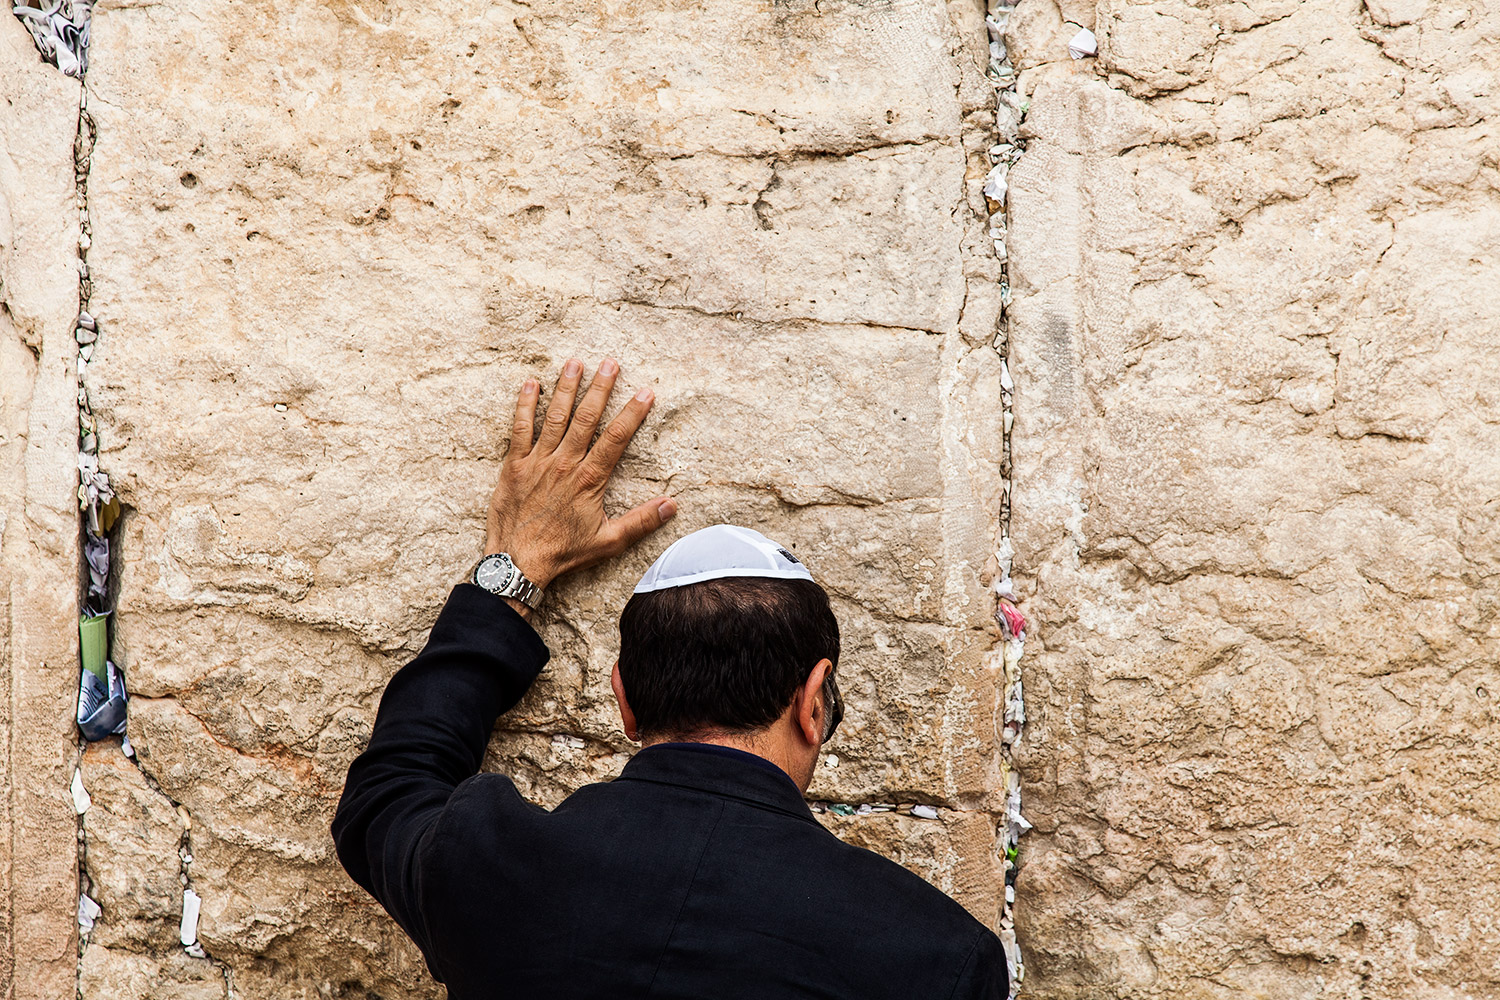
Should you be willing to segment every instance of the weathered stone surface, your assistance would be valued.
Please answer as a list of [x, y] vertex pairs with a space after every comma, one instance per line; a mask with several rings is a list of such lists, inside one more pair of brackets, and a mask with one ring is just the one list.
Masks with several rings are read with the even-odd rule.
[[207, 960], [192, 958], [180, 952], [156, 956], [103, 946], [91, 938], [85, 948], [78, 968], [77, 995], [97, 1000], [226, 1000], [228, 994], [224, 974]]
[[654, 386], [659, 404], [622, 469], [613, 502], [621, 506], [667, 491], [683, 511], [665, 534], [611, 566], [561, 583], [538, 621], [555, 655], [540, 683], [497, 733], [489, 759], [543, 803], [618, 771], [628, 757], [608, 687], [619, 613], [637, 576], [673, 537], [720, 520], [751, 522], [795, 548], [834, 594], [845, 629], [844, 689], [852, 709], [812, 792], [814, 798], [939, 803], [945, 821], [876, 821], [856, 829], [994, 921], [1002, 887], [993, 872], [997, 771], [990, 593], [1000, 491], [998, 263], [984, 234], [989, 102], [980, 9], [932, 0], [884, 3], [549, 3], [511, 10], [484, 4], [272, 7], [170, 2], [98, 9], [90, 74], [99, 128], [92, 178], [94, 307], [105, 327], [94, 366], [105, 462], [126, 500], [117, 652], [133, 682], [131, 734], [145, 772], [192, 817], [190, 880], [204, 899], [200, 938], [244, 998], [355, 992], [434, 996], [419, 955], [337, 867], [326, 828], [348, 763], [365, 742], [383, 683], [419, 647], [447, 591], [472, 565], [516, 387], [529, 375], [550, 379], [566, 357], [618, 357], [631, 384]]
[[77, 689], [77, 566], [76, 462], [77, 420], [72, 321], [78, 309], [78, 215], [75, 203], [73, 144], [78, 111], [79, 85], [41, 62], [26, 30], [9, 14], [0, 17], [0, 321], [0, 758], [5, 790], [0, 797], [0, 997], [11, 1000], [73, 996], [76, 963], [77, 827], [68, 791], [75, 755], [72, 715]]
[[[117, 656], [129, 666], [142, 774], [106, 745], [85, 754], [89, 884], [106, 907], [76, 973], [84, 997], [213, 997], [236, 996], [440, 995], [406, 940], [337, 869], [325, 829], [345, 766], [364, 743], [383, 682], [419, 645], [447, 588], [471, 563], [515, 385], [574, 356], [613, 355], [660, 400], [612, 498], [620, 505], [670, 491], [684, 508], [668, 537], [558, 588], [541, 620], [553, 665], [492, 742], [488, 762], [549, 805], [628, 760], [607, 686], [616, 616], [634, 578], [671, 537], [719, 519], [755, 523], [793, 546], [832, 589], [846, 632], [844, 687], [852, 711], [810, 793], [817, 799], [935, 803], [938, 822], [891, 814], [822, 818], [841, 836], [899, 859], [993, 923], [1003, 888], [995, 845], [997, 684], [986, 577], [999, 509], [998, 265], [985, 246], [983, 28], [969, 3], [625, 3], [603, 6], [135, 4], [101, 6], [90, 80], [102, 133], [92, 177], [96, 306], [106, 325], [90, 379], [105, 415], [105, 462], [128, 500]], [[1026, 843], [1018, 914], [1032, 997], [1481, 996], [1500, 991], [1495, 773], [1496, 349], [1489, 330], [1500, 245], [1500, 178], [1493, 119], [1500, 12], [1486, 0], [1451, 9], [1415, 0], [1290, 0], [1197, 6], [1178, 0], [1023, 0], [1006, 40], [1030, 106], [1027, 153], [1009, 178], [1010, 349], [1017, 390], [1013, 543], [1029, 613]], [[0, 727], [13, 777], [0, 809], [0, 998], [74, 995], [74, 822], [69, 804], [76, 564], [73, 488], [74, 86], [36, 60], [23, 30], [1, 17], [0, 207], [0, 464], [0, 606]], [[191, 815], [189, 876], [204, 898], [201, 938], [222, 969], [175, 946], [184, 820]], [[1079, 26], [1099, 33], [1100, 58], [1075, 63], [1064, 48]]]
[[121, 753], [115, 740], [91, 745], [83, 755], [81, 770], [93, 804], [83, 818], [87, 847], [85, 870], [89, 894], [104, 911], [89, 936], [90, 945], [141, 950], [172, 951], [180, 946], [179, 925], [183, 896], [181, 847], [186, 829], [173, 803], [150, 785], [139, 768]]
[[1010, 176], [1011, 350], [1017, 383], [1013, 538], [1034, 626], [1026, 663], [1029, 727], [1018, 751], [1034, 833], [1024, 842], [1018, 915], [1033, 997], [1488, 996], [1500, 989], [1495, 865], [1500, 853], [1496, 768], [1495, 509], [1499, 475], [1493, 322], [1500, 229], [1494, 114], [1500, 7], [1330, 2], [1218, 5], [1098, 3], [1099, 60], [1075, 64], [1053, 48], [1021, 78], [1030, 103], [1028, 152]]

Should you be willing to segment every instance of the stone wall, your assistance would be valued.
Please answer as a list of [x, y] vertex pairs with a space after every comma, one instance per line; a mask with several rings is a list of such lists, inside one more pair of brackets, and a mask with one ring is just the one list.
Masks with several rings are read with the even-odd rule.
[[[1015, 747], [1034, 831], [1023, 842], [1017, 915], [1031, 998], [1458, 997], [1500, 993], [1495, 633], [1497, 340], [1488, 334], [1500, 251], [1500, 167], [1492, 113], [1500, 67], [1500, 11], [1483, 0], [1268, 0], [1244, 4], [1023, 0], [1004, 29], [1026, 141], [1000, 225], [982, 194], [995, 115], [981, 5], [971, 0], [459, 4], [108, 1], [95, 12], [88, 106], [99, 130], [89, 166], [91, 305], [101, 329], [87, 376], [107, 468], [128, 508], [115, 540], [119, 610], [113, 655], [130, 672], [132, 761], [112, 739], [78, 754], [70, 718], [76, 681], [73, 318], [79, 294], [73, 148], [79, 96], [7, 17], [0, 26], [0, 732], [8, 782], [0, 814], [0, 999], [441, 996], [403, 936], [336, 867], [326, 829], [347, 763], [365, 742], [383, 683], [419, 646], [447, 590], [472, 564], [516, 386], [574, 356], [620, 358], [628, 385], [652, 385], [659, 403], [623, 467], [613, 503], [677, 495], [683, 514], [638, 553], [558, 585], [538, 623], [555, 656], [536, 689], [497, 731], [489, 761], [546, 804], [626, 760], [608, 689], [616, 616], [637, 574], [673, 537], [720, 519], [752, 523], [792, 546], [831, 589], [845, 632], [846, 719], [810, 797], [900, 810], [822, 818], [842, 836], [901, 860], [995, 925], [1005, 891], [995, 830], [1005, 823], [1001, 669], [991, 584], [1007, 544], [1029, 616], [1027, 729]], [[1009, 540], [1005, 528], [1002, 351], [1016, 377]], [[178, 926], [185, 886], [202, 895], [201, 958], [183, 953]], [[73, 913], [80, 879], [104, 911], [80, 952]], [[77, 761], [93, 800], [79, 831], [66, 790]], [[1082, 27], [1098, 33], [1098, 58], [1070, 59], [1066, 46]], [[990, 225], [1007, 234], [1008, 274], [989, 246]]]
[[[821, 801], [937, 806], [937, 821], [894, 812], [829, 820], [846, 836], [899, 858], [995, 924], [1003, 891], [994, 839], [1004, 792], [993, 714], [1001, 697], [990, 581], [1000, 525], [999, 274], [981, 192], [993, 119], [981, 10], [971, 4], [798, 2], [280, 5], [174, 1], [98, 8], [88, 84], [98, 134], [90, 170], [92, 310], [102, 330], [89, 374], [104, 466], [125, 503], [115, 658], [129, 673], [136, 770], [109, 744], [88, 750], [87, 876], [105, 913], [82, 956], [83, 996], [423, 996], [437, 993], [413, 947], [336, 865], [327, 828], [347, 764], [363, 746], [386, 678], [418, 649], [447, 591], [473, 564], [516, 390], [527, 375], [550, 381], [566, 357], [618, 357], [630, 386], [652, 385], [659, 403], [622, 469], [614, 505], [670, 492], [682, 507], [671, 527], [623, 560], [556, 586], [539, 621], [555, 656], [531, 695], [502, 722], [490, 759], [542, 803], [618, 771], [629, 754], [608, 690], [617, 615], [639, 573], [672, 538], [721, 519], [753, 524], [792, 547], [832, 591], [846, 637], [842, 682], [851, 710], [810, 795]], [[201, 961], [182, 957], [176, 924], [184, 881], [202, 898]]]
[[73, 149], [78, 120], [79, 86], [38, 61], [29, 35], [13, 17], [0, 17], [0, 334], [0, 773], [5, 777], [0, 802], [0, 998], [19, 1000], [73, 996], [76, 969], [77, 825], [69, 793], [76, 755], [73, 716], [78, 666], [77, 598], [79, 561], [76, 504], [77, 405], [72, 326], [79, 307], [78, 232]]
[[[1500, 342], [1494, 335], [1500, 254], [1500, 161], [1494, 113], [1500, 86], [1500, 5], [1409, 0], [1274, 0], [1241, 4], [1024, 0], [1009, 28], [1029, 104], [1027, 152], [1010, 178], [1011, 351], [1016, 377], [1014, 542], [1036, 635], [1026, 658], [1030, 724], [1018, 754], [1034, 832], [1025, 843], [1017, 919], [1037, 997], [1479, 997], [1500, 993], [1500, 825], [1496, 600]], [[1100, 57], [1074, 64], [1062, 50], [1080, 25], [1098, 32]]]

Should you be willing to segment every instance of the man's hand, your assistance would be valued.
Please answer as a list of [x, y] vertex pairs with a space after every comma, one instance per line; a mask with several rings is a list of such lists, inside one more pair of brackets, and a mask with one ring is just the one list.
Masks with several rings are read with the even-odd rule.
[[[655, 395], [648, 389], [639, 391], [593, 443], [593, 438], [620, 370], [613, 358], [604, 360], [574, 412], [584, 366], [577, 360], [567, 361], [547, 410], [540, 435], [532, 439], [540, 386], [528, 379], [519, 395], [509, 447], [489, 509], [485, 553], [508, 552], [521, 572], [540, 588], [567, 572], [618, 554], [675, 516], [675, 501], [659, 496], [611, 520], [604, 511], [603, 494], [613, 470], [650, 409]], [[519, 601], [510, 604], [526, 614]]]

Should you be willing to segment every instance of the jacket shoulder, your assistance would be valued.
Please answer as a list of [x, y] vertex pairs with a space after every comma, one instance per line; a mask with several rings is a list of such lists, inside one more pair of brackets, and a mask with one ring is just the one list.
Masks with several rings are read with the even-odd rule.
[[842, 841], [826, 829], [822, 854], [830, 866], [841, 873], [836, 886], [829, 884], [828, 889], [846, 894], [824, 914], [831, 920], [837, 912], [844, 920], [862, 927], [876, 949], [892, 956], [925, 957], [938, 972], [934, 983], [941, 997], [1005, 1000], [1008, 994], [1007, 966], [1002, 944], [996, 934], [958, 902], [914, 872], [879, 853]]
[[859, 877], [860, 882], [931, 918], [951, 922], [959, 928], [976, 931], [984, 929], [984, 925], [955, 900], [920, 876], [893, 860], [872, 850], [843, 841], [825, 827], [827, 850]]

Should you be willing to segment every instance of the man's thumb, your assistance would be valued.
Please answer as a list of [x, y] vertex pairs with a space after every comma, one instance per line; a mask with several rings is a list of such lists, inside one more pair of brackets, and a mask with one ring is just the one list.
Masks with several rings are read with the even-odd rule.
[[621, 552], [656, 530], [676, 515], [678, 507], [675, 500], [669, 497], [658, 497], [634, 508], [610, 522], [614, 539], [613, 547], [616, 553]]

